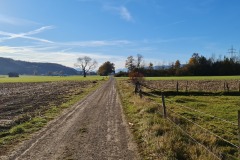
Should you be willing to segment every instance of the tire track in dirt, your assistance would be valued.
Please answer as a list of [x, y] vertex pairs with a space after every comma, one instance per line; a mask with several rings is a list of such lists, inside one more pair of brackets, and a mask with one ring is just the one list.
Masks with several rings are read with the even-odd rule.
[[110, 77], [110, 80], [80, 102], [72, 107], [57, 119], [52, 122], [32, 138], [32, 139], [25, 142], [20, 146], [9, 156], [1, 157], [1, 159], [16, 159], [20, 160], [31, 159], [40, 159], [44, 160], [59, 159], [59, 160], [64, 159], [93, 160], [91, 159], [102, 160], [130, 160], [139, 159], [137, 152], [136, 146], [132, 141], [128, 126], [123, 116], [122, 109], [116, 89], [114, 79]]

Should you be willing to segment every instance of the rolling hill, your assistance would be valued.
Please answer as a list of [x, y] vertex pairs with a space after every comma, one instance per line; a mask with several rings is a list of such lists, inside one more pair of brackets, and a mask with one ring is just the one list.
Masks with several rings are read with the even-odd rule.
[[29, 75], [52, 75], [62, 73], [60, 74], [72, 75], [76, 75], [77, 73], [77, 71], [75, 69], [58, 64], [52, 63], [47, 63], [29, 62], [24, 61], [9, 59], [11, 58], [6, 58], [0, 57], [0, 75], [5, 75], [9, 73], [10, 72], [15, 72], [20, 74]]

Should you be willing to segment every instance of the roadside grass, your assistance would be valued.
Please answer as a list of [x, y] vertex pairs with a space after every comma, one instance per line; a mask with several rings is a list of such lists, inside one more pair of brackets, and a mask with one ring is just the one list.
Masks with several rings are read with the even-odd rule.
[[106, 76], [89, 76], [85, 77], [81, 76], [27, 76], [13, 77], [1, 76], [0, 81], [0, 83], [8, 83], [23, 82], [21, 83], [28, 82], [45, 82], [62, 81], [82, 81], [97, 80], [101, 80], [108, 79], [108, 77]]
[[54, 106], [54, 105], [50, 106], [48, 110], [42, 113], [35, 111], [38, 116], [32, 117], [28, 117], [28, 116], [27, 112], [23, 117], [31, 120], [29, 120], [23, 123], [16, 125], [8, 130], [0, 131], [0, 150], [7, 152], [7, 151], [11, 150], [13, 146], [22, 141], [30, 138], [32, 134], [41, 129], [49, 122], [54, 119], [58, 116], [66, 109], [70, 107], [85, 97], [91, 92], [92, 92], [98, 88], [105, 81], [99, 81], [96, 85], [92, 87], [84, 88], [83, 92], [80, 94], [75, 94], [71, 97], [69, 97], [67, 102], [62, 104], [58, 106]]
[[[202, 117], [191, 110], [183, 109], [179, 104], [207, 113], [232, 122], [237, 124], [237, 111], [239, 108], [240, 101], [238, 96], [226, 96], [222, 95], [206, 96], [191, 96], [177, 95], [173, 96], [169, 95], [166, 98], [166, 105], [168, 110], [169, 108], [180, 115], [176, 115], [167, 110], [168, 117], [179, 125], [178, 126], [172, 123], [169, 119], [164, 119], [161, 104], [161, 97], [157, 95], [152, 94], [150, 90], [144, 89], [144, 95], [142, 99], [137, 95], [134, 95], [134, 88], [128, 80], [118, 79], [117, 83], [123, 106], [123, 108], [136, 142], [137, 142], [139, 151], [143, 159], [171, 159], [208, 160], [217, 159], [217, 156], [223, 159], [237, 159], [237, 150], [223, 141], [185, 120], [180, 116], [183, 116], [208, 129], [235, 144], [238, 144], [237, 139], [237, 130], [230, 124], [226, 124], [218, 121], [211, 117]], [[200, 143], [207, 147], [207, 149], [193, 140], [184, 132], [188, 133]], [[232, 133], [234, 135], [229, 135], [228, 133]]]
[[[172, 110], [177, 114], [184, 117], [208, 130], [213, 133], [238, 146], [238, 112], [240, 104], [239, 94], [235, 96], [223, 95], [216, 95], [192, 96], [194, 95], [180, 96], [177, 95], [173, 96], [166, 96], [166, 106], [170, 115]], [[213, 144], [221, 151], [224, 157], [229, 157], [226, 159], [235, 159], [238, 155], [238, 149], [225, 141], [207, 132], [207, 137], [211, 136], [215, 139]], [[152, 99], [161, 104], [162, 102], [158, 96]], [[204, 130], [194, 125], [191, 127], [197, 129]], [[199, 138], [197, 134], [196, 137], [201, 141], [204, 139], [201, 137]], [[189, 129], [190, 133], [193, 129]]]
[[[237, 76], [181, 76], [165, 77], [145, 77], [146, 80], [154, 80], [152, 81], [157, 80], [240, 80], [240, 75], [235, 75]], [[126, 80], [130, 78], [127, 77], [115, 77], [119, 80]]]

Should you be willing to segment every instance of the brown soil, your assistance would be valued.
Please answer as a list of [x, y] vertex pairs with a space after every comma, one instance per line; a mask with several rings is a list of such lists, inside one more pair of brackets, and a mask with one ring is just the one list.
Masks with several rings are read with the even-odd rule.
[[[178, 83], [179, 91], [191, 91], [210, 92], [223, 92], [228, 90], [227, 87], [228, 85], [229, 91], [239, 91], [240, 84], [239, 80], [226, 80], [228, 81], [220, 80], [189, 80], [191, 81], [181, 80], [178, 81], [174, 80], [162, 80], [160, 81], [145, 81], [145, 84], [150, 87], [153, 88], [164, 91], [176, 91], [177, 81]], [[224, 84], [225, 82], [225, 86]]]
[[27, 121], [33, 117], [38, 116], [42, 114], [52, 106], [58, 106], [67, 101], [73, 95], [81, 94], [84, 87], [90, 87], [96, 85], [89, 81], [82, 81], [78, 82], [70, 81], [66, 81], [62, 82], [57, 82], [35, 83], [4, 83], [0, 84], [0, 132], [10, 128], [15, 125]]
[[78, 103], [67, 110], [61, 116], [50, 123], [43, 129], [35, 135], [31, 139], [16, 147], [14, 152], [0, 158], [1, 159], [44, 159], [48, 160], [55, 159], [77, 159], [88, 160], [92, 159], [101, 160], [121, 160], [119, 159], [130, 160], [139, 159], [135, 145], [131, 140], [131, 136], [129, 132], [127, 124], [124, 119], [122, 109], [116, 89], [114, 79], [111, 79], [97, 90]]

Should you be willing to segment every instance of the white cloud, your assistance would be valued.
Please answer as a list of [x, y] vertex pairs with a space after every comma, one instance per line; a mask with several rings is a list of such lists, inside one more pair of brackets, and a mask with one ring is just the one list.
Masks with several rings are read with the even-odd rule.
[[78, 57], [84, 56], [88, 56], [92, 58], [97, 60], [99, 65], [107, 61], [110, 61], [116, 64], [116, 68], [124, 68], [125, 61], [125, 57], [121, 56], [108, 55], [101, 53], [76, 52], [72, 51], [73, 52], [67, 51], [69, 52], [54, 51], [50, 51], [46, 48], [47, 49], [42, 49], [42, 46], [33, 47], [33, 46], [12, 47], [8, 46], [0, 46], [0, 56], [3, 57], [12, 58], [16, 60], [21, 60], [35, 62], [43, 62], [58, 63], [66, 66], [73, 67], [74, 67], [74, 63], [76, 63]]
[[126, 20], [128, 21], [132, 21], [133, 19], [130, 13], [127, 9], [126, 7], [120, 7], [119, 9], [121, 17]]
[[128, 9], [124, 6], [117, 7], [109, 6], [104, 6], [104, 9], [110, 11], [111, 11], [118, 14], [118, 16], [119, 14], [121, 18], [127, 21], [133, 21], [133, 18], [131, 14]]
[[62, 46], [71, 46], [86, 47], [94, 47], [109, 46], [113, 46], [126, 45], [131, 44], [131, 42], [126, 40], [121, 40], [105, 41], [107, 40], [96, 41], [92, 40], [94, 41], [81, 41], [69, 42], [55, 43]]

